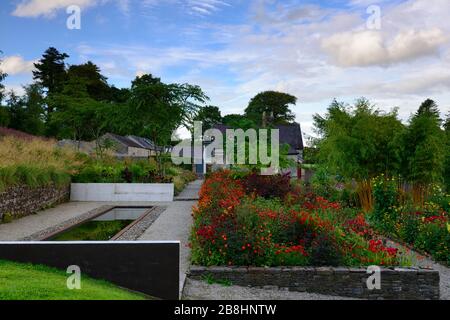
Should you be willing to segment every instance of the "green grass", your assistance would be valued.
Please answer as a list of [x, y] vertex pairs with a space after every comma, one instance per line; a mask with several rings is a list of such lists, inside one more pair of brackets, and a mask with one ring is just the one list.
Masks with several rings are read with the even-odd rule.
[[102, 280], [95, 280], [82, 275], [80, 290], [68, 290], [66, 283], [69, 275], [62, 271], [44, 266], [25, 264], [21, 264], [13, 262], [0, 261], [0, 300], [145, 300], [145, 296], [127, 291]]
[[79, 226], [52, 238], [51, 241], [105, 241], [109, 240], [117, 234], [123, 229], [127, 226], [133, 222], [133, 220], [115, 220], [111, 221], [89, 221]]
[[210, 274], [208, 274], [204, 276], [203, 275], [202, 280], [206, 282], [210, 285], [216, 284], [224, 286], [224, 287], [228, 287], [232, 286], [232, 282], [230, 280], [224, 279], [219, 279], [213, 278], [215, 277]]

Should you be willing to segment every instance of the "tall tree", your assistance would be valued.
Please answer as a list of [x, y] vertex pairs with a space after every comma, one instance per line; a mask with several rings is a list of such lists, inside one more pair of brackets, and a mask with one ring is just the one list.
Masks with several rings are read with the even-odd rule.
[[328, 113], [323, 117], [319, 115], [314, 116], [316, 130], [322, 137], [318, 143], [320, 161], [333, 173], [344, 177], [350, 181], [355, 180], [358, 184], [358, 193], [361, 204], [365, 210], [370, 210], [373, 204], [372, 200], [371, 179], [381, 174], [392, 176], [397, 174], [400, 166], [400, 152], [399, 137], [403, 133], [404, 127], [398, 118], [396, 109], [389, 113], [384, 113], [374, 107], [365, 99], [359, 99], [353, 107], [348, 107], [342, 103], [334, 101], [328, 109]]
[[435, 101], [431, 99], [428, 99], [424, 101], [419, 108], [416, 114], [417, 116], [430, 115], [434, 117], [438, 117], [439, 119], [440, 113], [439, 108]]
[[[181, 85], [177, 84], [164, 84], [161, 80], [150, 75], [145, 75], [135, 79], [132, 84], [130, 102], [129, 100], [128, 122], [123, 121], [123, 126], [127, 128], [126, 133], [133, 133], [144, 136], [150, 139], [160, 146], [165, 147], [171, 145], [171, 138], [174, 131], [183, 125], [189, 127], [190, 115], [196, 113], [200, 106], [198, 105], [207, 99], [199, 87], [186, 84]], [[164, 148], [161, 148], [157, 154], [160, 172], [163, 173], [161, 159]]]
[[86, 78], [72, 76], [67, 79], [62, 92], [51, 96], [48, 102], [59, 107], [51, 115], [48, 128], [50, 134], [59, 138], [70, 138], [77, 141], [84, 140], [92, 140], [96, 139], [109, 128], [108, 122], [114, 123], [113, 119], [109, 118], [112, 113], [113, 104], [109, 102], [103, 102], [93, 99], [88, 91], [90, 82]]
[[[64, 60], [70, 56], [65, 53], [60, 53], [55, 47], [51, 47], [46, 50], [42, 58], [38, 62], [34, 64], [35, 68], [33, 72], [33, 79], [38, 83], [44, 88], [46, 89], [47, 97], [62, 91], [67, 74], [66, 71], [66, 66]], [[48, 103], [47, 108], [47, 114], [50, 115], [54, 110], [54, 106]]]
[[25, 112], [24, 104], [24, 99], [16, 94], [12, 89], [7, 95], [6, 106], [9, 111], [10, 118], [9, 125], [10, 128], [23, 131], [24, 127], [24, 121], [23, 123]]
[[416, 114], [410, 120], [409, 126], [404, 137], [404, 144], [403, 174], [414, 186], [414, 202], [422, 204], [427, 194], [430, 184], [441, 182], [443, 177], [446, 147], [445, 142], [445, 136], [444, 132], [441, 128], [442, 121], [440, 118], [439, 110], [435, 102], [431, 100], [426, 100], [420, 107]]
[[188, 130], [192, 131], [193, 120], [195, 116], [206, 102], [209, 101], [209, 97], [204, 93], [200, 86], [192, 85], [184, 83], [186, 84], [173, 84], [169, 85], [169, 88], [172, 101], [175, 105], [177, 105], [181, 113], [181, 125], [188, 129]]
[[247, 130], [251, 128], [256, 128], [257, 124], [253, 121], [249, 119], [245, 116], [238, 114], [231, 114], [223, 117], [222, 122], [224, 125], [229, 126], [235, 129], [240, 129]]
[[99, 67], [90, 61], [87, 62], [87, 63], [79, 65], [74, 65], [70, 66], [67, 72], [67, 80], [76, 79], [85, 83], [87, 92], [91, 98], [100, 101], [110, 100], [112, 92], [107, 82], [107, 78], [103, 75], [102, 75]]
[[245, 111], [245, 115], [251, 120], [259, 125], [269, 125], [284, 124], [292, 122], [295, 120], [295, 116], [290, 108], [297, 103], [297, 98], [289, 94], [273, 91], [268, 91], [257, 94], [251, 101]]
[[[0, 60], [0, 107], [2, 102], [2, 101], [4, 97], [4, 91], [5, 87], [4, 87], [3, 83], [2, 83], [7, 76], [7, 74], [3, 72], [1, 68], [2, 60]], [[0, 49], [0, 54], [4, 53], [1, 50]]]
[[[182, 124], [182, 112], [180, 105], [174, 104], [170, 86], [163, 83], [158, 79], [150, 75], [145, 75], [135, 79], [132, 84], [130, 102], [129, 100], [128, 122], [123, 122], [124, 129], [122, 132], [140, 135], [147, 137], [156, 144], [163, 147], [170, 145], [171, 135]], [[162, 156], [164, 148], [157, 150], [157, 160], [159, 173], [163, 174]]]
[[222, 122], [222, 118], [221, 113], [219, 108], [215, 106], [206, 106], [200, 108], [193, 120], [195, 121], [199, 121], [203, 123], [203, 130], [207, 130], [212, 128], [214, 125], [219, 124]]
[[25, 111], [24, 109], [23, 115], [22, 126], [24, 131], [33, 135], [42, 135], [45, 133], [44, 112], [44, 107], [45, 105], [42, 87], [38, 84], [32, 84], [24, 87], [25, 91], [24, 102]]

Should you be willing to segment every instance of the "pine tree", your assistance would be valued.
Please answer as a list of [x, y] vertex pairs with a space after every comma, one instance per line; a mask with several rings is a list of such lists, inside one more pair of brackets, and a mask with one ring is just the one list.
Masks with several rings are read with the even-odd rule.
[[[48, 96], [61, 92], [63, 87], [66, 76], [66, 66], [64, 60], [70, 56], [65, 53], [61, 53], [55, 48], [51, 47], [46, 50], [42, 58], [38, 62], [34, 64], [36, 70], [33, 71], [33, 79], [44, 88], [45, 88]], [[48, 105], [46, 110], [48, 115], [49, 115], [54, 111], [54, 107], [52, 105]]]

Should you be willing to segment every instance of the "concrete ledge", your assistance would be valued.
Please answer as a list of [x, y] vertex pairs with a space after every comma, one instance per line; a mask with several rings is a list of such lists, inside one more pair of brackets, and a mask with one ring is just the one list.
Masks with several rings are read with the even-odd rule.
[[428, 269], [406, 268], [389, 268], [381, 269], [381, 290], [368, 290], [367, 285], [367, 280], [370, 276], [365, 268], [295, 267], [258, 268], [250, 267], [210, 267], [192, 266], [188, 276], [194, 280], [202, 280], [206, 276], [219, 280], [228, 280], [234, 285], [257, 287], [273, 287], [286, 288], [292, 291], [315, 293], [355, 298], [377, 300], [383, 299], [394, 300], [438, 300], [440, 296], [440, 289], [439, 285], [440, 279], [438, 271]]
[[76, 201], [85, 202], [87, 201], [100, 202], [172, 202], [174, 198], [174, 184], [113, 184], [89, 183], [85, 184], [75, 183], [71, 185], [71, 201]]

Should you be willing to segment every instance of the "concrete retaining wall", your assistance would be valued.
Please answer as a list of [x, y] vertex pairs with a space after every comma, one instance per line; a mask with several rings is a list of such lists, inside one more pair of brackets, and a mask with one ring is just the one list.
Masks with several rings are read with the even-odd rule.
[[439, 280], [440, 282], [439, 272], [427, 269], [405, 268], [381, 269], [381, 290], [369, 290], [367, 286], [367, 280], [372, 275], [367, 273], [367, 269], [351, 268], [309, 268], [305, 267], [275, 268], [218, 267], [204, 267], [192, 266], [190, 272], [189, 277], [195, 280], [201, 280], [207, 276], [219, 280], [228, 280], [234, 285], [257, 287], [275, 286], [282, 288], [287, 288], [291, 291], [307, 292], [355, 298], [367, 299], [414, 300], [419, 299], [438, 300], [440, 296]]
[[75, 183], [71, 185], [71, 193], [70, 197], [71, 201], [80, 201], [119, 202], [133, 202], [160, 201], [162, 202], [173, 201], [174, 195], [174, 184], [92, 184], [79, 184]]
[[7, 219], [13, 219], [18, 218], [32, 214], [49, 207], [69, 200], [70, 190], [69, 186], [62, 187], [50, 186], [46, 186], [37, 188], [33, 188], [26, 186], [16, 186], [7, 189], [6, 191], [0, 193], [0, 223], [3, 217]]

